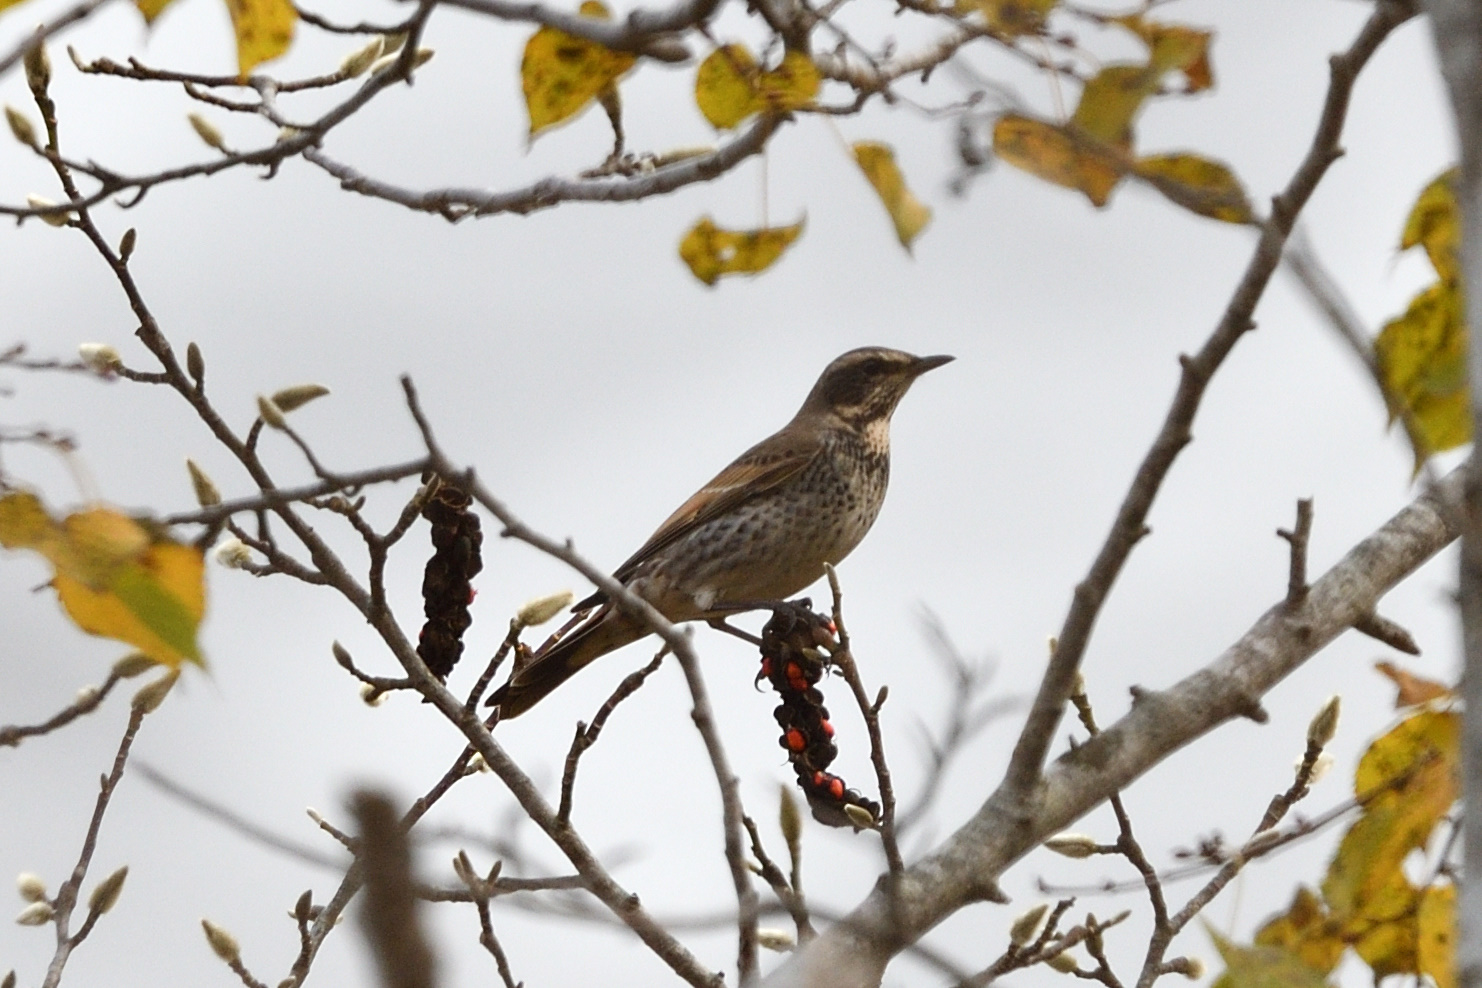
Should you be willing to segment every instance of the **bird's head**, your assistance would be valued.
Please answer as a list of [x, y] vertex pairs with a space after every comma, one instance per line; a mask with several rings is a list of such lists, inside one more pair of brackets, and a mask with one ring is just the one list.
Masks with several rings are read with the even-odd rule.
[[911, 384], [921, 375], [954, 359], [946, 355], [919, 357], [902, 351], [880, 347], [864, 347], [847, 352], [834, 360], [826, 367], [804, 403], [801, 414], [831, 414], [860, 429], [873, 422], [887, 422]]

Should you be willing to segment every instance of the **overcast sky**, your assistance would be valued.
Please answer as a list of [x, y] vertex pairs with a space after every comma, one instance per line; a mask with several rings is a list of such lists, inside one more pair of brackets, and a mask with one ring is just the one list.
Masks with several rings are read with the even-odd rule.
[[[1172, 394], [1179, 352], [1197, 348], [1216, 322], [1253, 248], [1253, 232], [1189, 216], [1144, 188], [1120, 188], [1106, 210], [1001, 165], [954, 200], [951, 126], [907, 109], [853, 118], [805, 119], [724, 180], [635, 206], [579, 206], [455, 225], [344, 192], [310, 165], [293, 161], [270, 183], [245, 170], [157, 189], [134, 211], [98, 210], [112, 236], [137, 226], [136, 278], [172, 342], [202, 346], [214, 401], [244, 430], [258, 394], [313, 380], [335, 394], [295, 414], [294, 424], [332, 467], [354, 470], [419, 454], [396, 377], [412, 373], [448, 452], [472, 466], [524, 521], [615, 567], [702, 481], [788, 418], [830, 358], [864, 343], [959, 357], [918, 384], [895, 416], [892, 491], [874, 531], [840, 569], [856, 651], [867, 683], [890, 685], [885, 740], [907, 798], [922, 759], [917, 725], [938, 723], [950, 693], [921, 628], [928, 607], [965, 654], [998, 662], [993, 695], [1023, 697]], [[1165, 686], [1214, 658], [1283, 593], [1294, 500], [1316, 498], [1311, 564], [1318, 573], [1412, 498], [1409, 456], [1356, 361], [1281, 274], [1213, 388], [1086, 655], [1085, 677], [1103, 723], [1126, 709], [1129, 685]], [[192, 672], [140, 735], [134, 758], [284, 836], [334, 852], [303, 813], [311, 805], [343, 824], [350, 787], [370, 781], [411, 800], [442, 773], [462, 744], [429, 710], [402, 696], [369, 710], [329, 654], [338, 639], [374, 672], [396, 671], [350, 608], [327, 592], [211, 567], [207, 675]], [[246, 840], [130, 774], [113, 801], [94, 874], [131, 865], [124, 898], [70, 963], [70, 985], [232, 984], [198, 932], [202, 915], [234, 931], [256, 976], [276, 984], [298, 949], [288, 910], [304, 887], [326, 899], [338, 877]], [[441, 11], [425, 38], [438, 53], [410, 89], [386, 95], [330, 139], [327, 150], [375, 175], [411, 185], [502, 188], [598, 163], [610, 138], [596, 112], [526, 148], [516, 67], [527, 31]], [[1214, 93], [1150, 107], [1137, 128], [1143, 151], [1191, 149], [1228, 161], [1262, 205], [1285, 183], [1311, 138], [1332, 52], [1347, 46], [1372, 5], [1344, 0], [1191, 1], [1164, 6], [1161, 17], [1216, 28]], [[715, 792], [672, 664], [621, 709], [584, 763], [573, 820], [596, 848], [624, 859], [616, 875], [662, 917], [732, 909]], [[1433, 276], [1423, 259], [1394, 253], [1408, 204], [1455, 156], [1425, 23], [1412, 22], [1387, 41], [1358, 83], [1342, 158], [1305, 213], [1314, 244], [1375, 330]], [[1392, 689], [1371, 670], [1385, 647], [1349, 634], [1272, 693], [1270, 724], [1235, 723], [1171, 759], [1128, 793], [1129, 810], [1156, 864], [1214, 830], [1239, 840], [1290, 776], [1309, 718], [1331, 692], [1345, 698], [1336, 768], [1311, 796], [1310, 814], [1344, 799], [1361, 745], [1387, 725]], [[165, 390], [72, 377], [3, 375], [0, 422], [65, 428], [79, 440], [91, 491], [45, 456], [7, 449], [5, 468], [61, 505], [91, 497], [163, 513], [193, 504], [182, 458], [195, 457], [229, 496], [250, 493], [248, 480]], [[83, 723], [0, 754], [0, 877], [32, 870], [55, 887], [70, 870], [127, 710], [118, 699]], [[32, 223], [0, 233], [0, 339], [66, 358], [83, 340], [114, 343], [132, 366], [149, 368], [122, 296], [81, 236]], [[83, 637], [60, 617], [36, 559], [0, 557], [0, 723], [40, 721], [104, 675], [123, 647]], [[69, 154], [132, 171], [203, 159], [179, 89], [79, 77], [58, 48], [55, 89]], [[753, 691], [754, 653], [704, 629], [696, 638], [745, 801], [778, 854], [777, 787], [790, 781], [766, 695]], [[534, 987], [596, 977], [613, 986], [661, 984], [666, 971], [630, 934], [567, 926], [504, 907], [495, 917], [517, 977]], [[147, 37], [133, 8], [117, 4], [68, 37], [84, 57], [142, 55], [152, 64], [229, 72], [232, 42], [220, 3], [179, 0]], [[571, 729], [654, 651], [640, 644], [603, 660], [497, 737], [554, 794]], [[464, 690], [521, 602], [584, 581], [490, 528], [467, 658], [452, 683]], [[765, 276], [705, 288], [677, 259], [679, 237], [702, 214], [737, 228], [761, 219], [808, 221], [803, 239]], [[968, 909], [929, 938], [968, 969], [995, 957], [1012, 917], [1038, 900], [1035, 878], [1076, 883], [1129, 875], [1114, 862], [1070, 863], [1039, 853], [1005, 876], [1014, 904]], [[622, 85], [631, 146], [656, 150], [715, 139], [690, 100], [691, 69], [645, 66]], [[1414, 631], [1426, 653], [1408, 667], [1443, 680], [1457, 669], [1450, 553], [1394, 593], [1382, 610]], [[1257, 869], [1210, 907], [1209, 922], [1244, 937], [1302, 881], [1319, 881], [1332, 840], [1313, 841]], [[821, 909], [845, 909], [869, 891], [880, 863], [876, 839], [808, 827], [806, 892]], [[843, 145], [885, 139], [935, 218], [908, 256]], [[906, 843], [914, 856], [963, 821], [1000, 777], [1019, 715], [983, 734], [957, 764], [929, 830]], [[471, 909], [430, 908], [449, 985], [491, 981]], [[488, 835], [506, 826], [512, 801], [488, 775], [463, 784], [429, 822]], [[835, 681], [828, 684], [846, 780], [872, 793], [864, 731]], [[52, 948], [48, 932], [0, 923], [0, 966], [38, 983]], [[426, 535], [419, 527], [394, 562], [392, 607], [414, 634]], [[59, 194], [19, 146], [0, 141], [0, 198]], [[304, 30], [282, 74], [328, 70], [354, 45]], [[315, 982], [344, 983], [367, 962], [349, 927], [327, 941]], [[1042, 114], [1053, 106], [1045, 82], [1005, 61], [980, 61]], [[467, 840], [423, 845], [419, 868], [443, 882], [459, 845], [485, 868], [492, 854]], [[58, 5], [31, 0], [0, 15], [0, 51]], [[734, 965], [733, 932], [684, 934], [717, 970]], [[236, 147], [267, 140], [266, 124], [206, 110]], [[285, 442], [263, 440], [284, 483], [307, 476]], [[524, 852], [553, 873], [566, 871], [553, 847], [527, 826]], [[1108, 939], [1128, 965], [1140, 956], [1141, 917]], [[389, 520], [412, 488], [372, 493], [372, 515]], [[962, 92], [944, 72], [922, 101], [942, 104]], [[0, 101], [28, 105], [22, 78], [0, 78]], [[939, 976], [901, 965], [888, 983], [937, 984]], [[1213, 961], [1205, 935], [1192, 929], [1177, 949]], [[1102, 915], [1143, 904], [1090, 898], [1081, 903]], [[1078, 826], [1103, 839], [1114, 833], [1100, 814]], [[366, 10], [345, 2], [325, 11], [353, 20]], [[742, 23], [725, 17], [718, 36], [745, 36]]]

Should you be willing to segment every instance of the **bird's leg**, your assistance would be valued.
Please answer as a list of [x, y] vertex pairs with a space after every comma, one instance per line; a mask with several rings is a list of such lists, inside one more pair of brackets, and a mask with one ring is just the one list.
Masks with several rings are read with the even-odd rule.
[[762, 639], [730, 624], [722, 616], [708, 619], [709, 626], [739, 638], [757, 647], [762, 646]]

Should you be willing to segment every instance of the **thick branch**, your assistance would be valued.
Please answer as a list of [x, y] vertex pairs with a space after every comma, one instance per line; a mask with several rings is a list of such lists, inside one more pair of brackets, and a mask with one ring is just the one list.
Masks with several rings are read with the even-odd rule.
[[1164, 692], [1144, 691], [1128, 714], [1080, 747], [1059, 757], [1047, 770], [1033, 806], [1027, 809], [1002, 786], [966, 824], [928, 857], [905, 871], [893, 897], [878, 889], [838, 925], [801, 949], [763, 983], [772, 988], [838, 988], [877, 985], [890, 958], [954, 911], [981, 898], [994, 879], [1051, 834], [1062, 830], [1177, 750], [1234, 718], [1372, 609], [1385, 594], [1457, 537], [1465, 472], [1458, 469], [1358, 545], [1311, 586], [1301, 618], [1293, 618], [1282, 599], [1271, 607], [1244, 636], [1212, 662]]
[[1410, 5], [1392, 0], [1381, 0], [1349, 50], [1331, 60], [1331, 82], [1312, 145], [1284, 191], [1276, 196], [1251, 260], [1216, 329], [1195, 356], [1183, 358], [1180, 384], [1161, 430], [1141, 464], [1105, 542], [1086, 577], [1077, 586], [1052, 659], [1012, 758], [1005, 783], [1011, 792], [1025, 799], [1034, 785], [1064, 710], [1065, 702], [1103, 604], [1134, 546], [1147, 532], [1147, 518], [1155, 498], [1178, 453], [1192, 440], [1191, 427], [1208, 383], [1243, 334], [1253, 327], [1252, 315], [1282, 257], [1283, 247], [1297, 217], [1329, 166], [1341, 153], [1339, 142], [1356, 76], [1389, 32], [1414, 14]]

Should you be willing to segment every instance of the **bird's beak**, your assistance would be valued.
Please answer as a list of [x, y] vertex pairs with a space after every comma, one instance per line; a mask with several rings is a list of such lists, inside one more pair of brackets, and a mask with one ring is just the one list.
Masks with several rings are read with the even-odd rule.
[[918, 357], [912, 368], [913, 376], [918, 376], [952, 361], [956, 358], [950, 355], [932, 355], [934, 356]]

